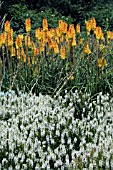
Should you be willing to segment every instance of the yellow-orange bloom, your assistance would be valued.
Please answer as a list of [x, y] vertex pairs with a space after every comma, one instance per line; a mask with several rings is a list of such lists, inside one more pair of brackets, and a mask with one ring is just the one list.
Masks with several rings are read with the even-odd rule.
[[48, 23], [46, 18], [44, 18], [43, 21], [43, 31], [48, 31]]
[[27, 35], [25, 37], [25, 46], [30, 47], [31, 45], [30, 37], [31, 36]]
[[99, 58], [98, 61], [98, 67], [106, 67], [107, 65], [106, 59], [103, 57], [101, 58]]
[[62, 46], [60, 52], [61, 59], [65, 59], [66, 57], [66, 50], [64, 46]]
[[12, 46], [13, 44], [13, 31], [12, 28], [8, 34], [7, 40], [7, 44], [8, 46]]
[[72, 42], [72, 46], [76, 46], [76, 40], [74, 36], [73, 37]]
[[87, 34], [89, 35], [92, 28], [92, 24], [91, 20], [87, 20], [89, 21], [86, 21], [86, 26]]
[[26, 58], [27, 58], [25, 53], [22, 57], [22, 61], [25, 62], [26, 62]]
[[33, 50], [33, 56], [35, 56], [39, 54], [39, 49], [35, 47]]
[[88, 44], [86, 44], [86, 46], [84, 48], [84, 53], [89, 55], [90, 53], [91, 55], [91, 51]]
[[6, 21], [4, 25], [4, 28], [5, 32], [10, 32], [10, 22], [8, 21]]
[[109, 40], [113, 40], [113, 32], [109, 31], [107, 31], [107, 37]]
[[84, 43], [83, 42], [83, 40], [80, 36], [79, 43], [80, 44]]
[[49, 51], [53, 46], [53, 41], [49, 36], [48, 38], [48, 43]]
[[16, 50], [17, 54], [17, 58], [21, 59], [19, 58], [21, 58], [21, 54], [20, 49], [18, 49]]
[[86, 22], [86, 26], [87, 34], [89, 35], [91, 30], [95, 30], [96, 28], [96, 22], [95, 18], [93, 18], [87, 21]]
[[98, 26], [98, 28], [97, 26], [94, 32], [96, 36], [96, 39], [99, 40], [101, 39], [102, 41], [104, 38], [104, 37], [101, 27]]
[[58, 26], [55, 30], [56, 34], [56, 36], [58, 36], [60, 38], [62, 34], [61, 30]]
[[15, 47], [12, 46], [11, 49], [11, 57], [16, 56], [16, 52]]
[[74, 37], [72, 36], [75, 36], [75, 33], [74, 24], [71, 24], [69, 27], [69, 29], [67, 33], [67, 35], [69, 39]]
[[80, 24], [77, 24], [76, 27], [76, 33], [78, 33], [79, 35], [80, 31]]
[[22, 38], [21, 40], [20, 36], [17, 36], [15, 44], [16, 44], [16, 49], [18, 49], [22, 47]]
[[35, 34], [36, 37], [39, 41], [43, 36], [41, 28], [37, 28]]
[[91, 19], [91, 23], [92, 27], [91, 25], [93, 31], [94, 29], [95, 31], [96, 26], [96, 22], [95, 18], [93, 18]]
[[101, 52], [102, 51], [104, 50], [106, 46], [104, 44], [100, 44], [99, 48]]
[[40, 53], [44, 52], [45, 47], [44, 49], [45, 46], [45, 44], [42, 38], [41, 40], [40, 47], [39, 51], [40, 49]]
[[54, 53], [56, 54], [60, 53], [59, 52], [58, 44], [55, 42], [53, 43]]
[[0, 48], [4, 43], [5, 45], [6, 39], [6, 32], [5, 32], [1, 34], [0, 35]]
[[70, 77], [71, 82], [73, 79], [74, 81], [74, 76], [72, 74]]
[[62, 21], [63, 20], [59, 20], [58, 22], [59, 28], [63, 34], [66, 34], [67, 32], [67, 23]]
[[30, 18], [28, 18], [25, 20], [26, 32], [30, 32], [31, 30], [31, 22]]
[[55, 29], [51, 28], [48, 32], [47, 35], [51, 38], [53, 38], [55, 35]]

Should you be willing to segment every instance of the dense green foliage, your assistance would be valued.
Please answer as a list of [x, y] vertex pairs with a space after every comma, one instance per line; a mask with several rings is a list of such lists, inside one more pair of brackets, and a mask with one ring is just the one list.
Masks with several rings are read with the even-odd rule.
[[[88, 19], [93, 16], [94, 17], [96, 18], [97, 22], [101, 26], [105, 27], [106, 25], [106, 18], [109, 18], [109, 24], [112, 28], [112, 24], [111, 21], [113, 17], [113, 5], [112, 1], [108, 0], [99, 0], [101, 1], [93, 0], [69, 0], [59, 0], [61, 1], [55, 0], [47, 0], [49, 1], [43, 0], [20, 0], [22, 1], [16, 0], [4, 0], [1, 14], [3, 15], [6, 13], [8, 14], [7, 17], [9, 19], [13, 18], [13, 24], [17, 24], [15, 22], [16, 19], [20, 25], [22, 24], [21, 19], [25, 20], [26, 16], [26, 14], [34, 16], [34, 18], [37, 18], [38, 13], [42, 11], [47, 11], [44, 13], [49, 13], [47, 12], [50, 8], [52, 10], [50, 10], [53, 14], [57, 12], [57, 16], [59, 12], [59, 16], [61, 15], [65, 16], [69, 16], [72, 18], [73, 18], [74, 23], [78, 23], [79, 22], [83, 24], [85, 19]], [[18, 18], [17, 16], [18, 13]]]

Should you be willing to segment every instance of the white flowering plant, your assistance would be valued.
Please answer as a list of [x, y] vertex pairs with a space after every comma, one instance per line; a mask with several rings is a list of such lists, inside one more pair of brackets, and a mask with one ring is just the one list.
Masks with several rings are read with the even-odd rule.
[[113, 100], [108, 94], [104, 95], [100, 92], [94, 99], [88, 94], [83, 94], [77, 90], [74, 92], [68, 92], [68, 94], [66, 90], [64, 97], [60, 95], [55, 98], [52, 98], [48, 95], [41, 95], [37, 96], [34, 94], [21, 93], [17, 95], [14, 91], [9, 91], [6, 93], [0, 91], [0, 169], [3, 170], [7, 169], [10, 170], [33, 170], [31, 169], [40, 170], [76, 170], [97, 169], [95, 170], [104, 169], [113, 169], [113, 104]]

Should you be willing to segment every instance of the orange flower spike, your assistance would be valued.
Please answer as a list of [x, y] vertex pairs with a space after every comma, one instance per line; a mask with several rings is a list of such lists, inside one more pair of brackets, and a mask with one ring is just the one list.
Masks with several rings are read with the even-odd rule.
[[67, 32], [67, 26], [68, 26], [66, 22], [64, 22], [62, 23], [63, 27], [62, 30], [63, 34], [66, 34]]
[[97, 64], [98, 62], [98, 67], [106, 67], [107, 65], [106, 59], [103, 57], [101, 58], [99, 58]]
[[17, 35], [21, 38], [22, 41], [24, 37], [23, 34], [21, 34]]
[[46, 18], [43, 19], [43, 25], [42, 23], [43, 27], [43, 31], [48, 31], [48, 23]]
[[58, 44], [55, 42], [53, 43], [54, 53], [56, 54], [60, 53], [59, 52]]
[[61, 59], [63, 59], [63, 61], [66, 57], [66, 50], [64, 46], [62, 46], [60, 52]]
[[0, 49], [2, 45], [3, 44], [2, 39], [2, 34], [0, 34]]
[[26, 61], [26, 57], [27, 59], [25, 52], [24, 55], [22, 57], [23, 62], [25, 63]]
[[101, 38], [99, 39], [104, 40], [104, 35], [105, 34], [101, 33]]
[[80, 44], [84, 43], [83, 42], [83, 40], [80, 36], [79, 43]]
[[72, 43], [72, 47], [75, 46], [76, 46], [76, 40], [74, 36], [73, 35]]
[[80, 34], [80, 24], [77, 24], [76, 27], [76, 33]]
[[30, 18], [27, 18], [25, 21], [26, 31], [27, 33], [31, 31], [31, 22]]
[[40, 51], [41, 53], [44, 52], [44, 48], [45, 44], [42, 38], [41, 40], [40, 47]]
[[86, 21], [86, 25], [87, 35], [89, 35], [92, 27], [92, 22], [93, 21], [90, 20]]
[[32, 40], [31, 45], [33, 50], [35, 48], [35, 44]]
[[7, 44], [8, 46], [12, 46], [13, 44], [13, 39], [11, 35], [11, 33], [8, 34], [8, 39]]
[[48, 46], [50, 50], [53, 46], [53, 42], [51, 38], [49, 36], [48, 39]]
[[25, 36], [25, 46], [30, 47], [31, 45], [30, 36], [26, 35], [28, 36]]
[[55, 31], [52, 27], [49, 32], [50, 37], [53, 38], [55, 35]]
[[10, 22], [8, 21], [6, 21], [4, 25], [4, 28], [5, 32], [9, 33], [10, 31]]
[[14, 33], [12, 28], [11, 27], [9, 34], [10, 32], [10, 34], [13, 40], [13, 35]]
[[69, 26], [69, 30], [72, 35], [75, 35], [75, 31], [74, 24], [72, 24]]
[[25, 54], [24, 49], [22, 46], [21, 51], [21, 55], [23, 56]]
[[89, 49], [89, 45], [87, 43], [86, 46], [84, 48], [84, 53], [89, 55], [90, 53], [91, 55], [91, 50]]
[[111, 39], [112, 33], [111, 31], [107, 31], [107, 38], [110, 39]]
[[67, 33], [67, 35], [69, 39], [73, 38], [74, 35], [75, 37], [75, 33], [74, 24], [71, 24], [69, 27], [69, 29]]
[[95, 18], [93, 18], [91, 19], [92, 25], [91, 23], [92, 30], [95, 30], [96, 28], [96, 22]]
[[43, 35], [42, 32], [41, 28], [37, 28], [35, 34], [36, 38], [39, 40], [41, 39]]
[[102, 66], [106, 67], [107, 65], [106, 59], [103, 57], [102, 58]]
[[59, 27], [58, 26], [55, 30], [56, 36], [58, 36], [60, 38], [62, 34], [62, 33]]
[[0, 35], [0, 41], [1, 47], [4, 43], [5, 45], [6, 39], [6, 32], [5, 32], [1, 34]]
[[12, 46], [13, 44], [13, 29], [10, 29], [10, 33], [9, 31], [8, 35], [7, 39], [8, 37], [7, 41], [8, 39], [7, 44], [8, 46]]
[[12, 46], [11, 49], [11, 57], [16, 56], [16, 51], [15, 47]]
[[99, 58], [97, 63], [98, 65], [98, 67], [102, 67], [102, 60], [103, 59]]
[[19, 49], [16, 50], [17, 54], [17, 58], [19, 58], [20, 60], [21, 54]]
[[45, 44], [46, 42], [47, 44], [48, 39], [47, 36], [48, 38], [47, 31], [45, 33], [43, 30], [42, 35], [43, 33], [42, 38]]
[[63, 22], [64, 21], [60, 20], [58, 22], [58, 27], [61, 31], [63, 28]]
[[17, 36], [16, 40], [15, 44], [16, 42], [16, 49], [18, 49], [22, 47], [22, 41], [20, 37], [18, 36]]
[[33, 50], [33, 56], [35, 56], [39, 54], [39, 49], [35, 47]]
[[113, 40], [113, 32], [111, 32], [111, 40]]
[[96, 36], [96, 38], [97, 40], [102, 39], [104, 38], [101, 27], [98, 26], [98, 28], [97, 26], [94, 32]]

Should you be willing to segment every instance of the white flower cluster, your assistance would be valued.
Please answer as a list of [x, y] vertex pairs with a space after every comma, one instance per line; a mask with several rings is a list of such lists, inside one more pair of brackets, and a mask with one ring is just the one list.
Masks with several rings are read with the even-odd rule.
[[21, 94], [21, 92], [18, 96], [12, 91], [5, 93], [0, 92], [0, 170], [59, 170], [77, 170], [81, 169], [85, 170], [90, 169], [90, 170], [109, 169], [113, 169], [113, 99], [110, 99], [109, 95], [103, 95], [100, 93], [93, 101], [90, 95], [80, 93], [77, 91], [69, 93], [65, 93], [64, 97], [60, 96], [56, 99], [54, 99], [49, 96], [48, 95], [44, 96], [40, 94], [39, 96], [28, 94]]

